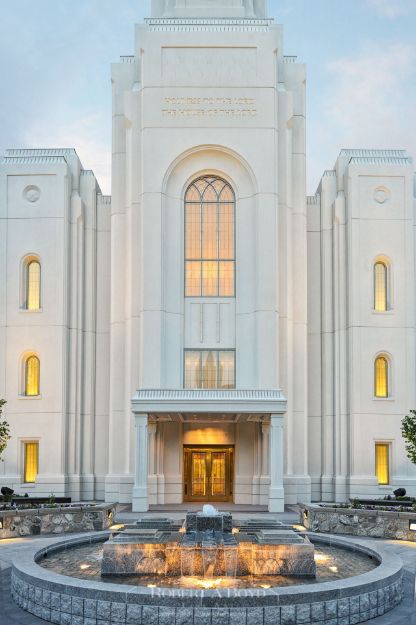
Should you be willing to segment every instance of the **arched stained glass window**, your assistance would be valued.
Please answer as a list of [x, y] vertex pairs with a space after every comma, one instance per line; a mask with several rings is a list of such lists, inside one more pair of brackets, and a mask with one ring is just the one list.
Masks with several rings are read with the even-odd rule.
[[228, 183], [219, 178], [207, 176], [194, 181], [189, 187], [185, 196], [185, 295], [189, 297], [235, 297], [235, 199], [233, 191]]
[[31, 355], [26, 358], [24, 365], [24, 394], [27, 396], [38, 396], [40, 393], [40, 362], [38, 357], [34, 355]]
[[385, 398], [389, 396], [389, 369], [389, 362], [385, 356], [378, 356], [375, 361], [375, 397], [380, 398]]
[[387, 311], [388, 307], [388, 266], [383, 262], [379, 261], [374, 264], [374, 311], [380, 312]]
[[39, 310], [41, 303], [40, 297], [41, 293], [40, 289], [41, 279], [41, 266], [39, 260], [30, 260], [26, 266], [25, 278], [26, 282], [25, 287], [25, 308], [28, 310]]

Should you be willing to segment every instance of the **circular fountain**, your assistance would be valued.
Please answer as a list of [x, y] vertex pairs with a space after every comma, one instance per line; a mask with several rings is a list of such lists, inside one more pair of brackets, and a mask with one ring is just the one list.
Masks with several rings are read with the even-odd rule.
[[234, 521], [229, 513], [220, 513], [208, 506], [200, 513], [188, 513], [183, 524], [167, 519], [143, 519], [112, 536], [108, 532], [52, 544], [14, 563], [12, 575], [12, 591], [15, 601], [26, 610], [52, 623], [86, 625], [140, 625], [197, 624], [226, 625], [253, 623], [257, 625], [327, 623], [333, 625], [363, 622], [392, 609], [402, 599], [402, 565], [398, 558], [374, 547], [319, 535], [304, 535], [272, 519], [253, 519], [243, 522]]

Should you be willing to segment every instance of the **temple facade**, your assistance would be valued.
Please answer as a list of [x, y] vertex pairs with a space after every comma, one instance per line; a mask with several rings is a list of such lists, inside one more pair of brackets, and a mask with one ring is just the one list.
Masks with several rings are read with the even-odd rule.
[[283, 28], [268, 18], [266, 0], [153, 0], [151, 17], [136, 26], [134, 54], [112, 65], [113, 111], [112, 196], [103, 196], [92, 171], [84, 170], [74, 149], [7, 150], [0, 169], [0, 388], [12, 436], [0, 468], [0, 484], [11, 486], [19, 493], [69, 495], [75, 499], [132, 502], [133, 510], [144, 511], [153, 505], [211, 502], [266, 506], [276, 513], [286, 505], [313, 500], [340, 501], [359, 495], [384, 496], [400, 485], [416, 496], [416, 469], [406, 458], [400, 420], [415, 403], [415, 220], [414, 175], [411, 159], [402, 150], [342, 150], [333, 169], [325, 172], [315, 196], [307, 197], [305, 157], [305, 66], [283, 52]]

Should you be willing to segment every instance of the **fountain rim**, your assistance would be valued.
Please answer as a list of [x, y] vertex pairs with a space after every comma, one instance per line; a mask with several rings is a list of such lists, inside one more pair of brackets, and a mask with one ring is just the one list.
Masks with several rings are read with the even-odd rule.
[[381, 589], [402, 578], [403, 564], [400, 558], [380, 545], [369, 544], [311, 532], [302, 532], [302, 535], [308, 536], [313, 543], [320, 543], [361, 553], [373, 557], [379, 565], [371, 571], [355, 576], [334, 581], [316, 583], [309, 585], [296, 585], [285, 587], [273, 587], [269, 589], [250, 588], [242, 589], [190, 589], [184, 588], [176, 589], [159, 587], [155, 588], [94, 581], [63, 575], [44, 568], [38, 563], [44, 556], [78, 546], [102, 542], [110, 536], [111, 532], [101, 531], [44, 545], [41, 549], [35, 545], [23, 555], [19, 554], [12, 563], [12, 575], [23, 581], [41, 589], [86, 599], [91, 598], [110, 601], [119, 601], [130, 604], [140, 604], [142, 596], [146, 596], [146, 605], [191, 606], [202, 606], [213, 607], [213, 598], [217, 607], [223, 605], [229, 607], [245, 607], [252, 604], [252, 598], [256, 597], [257, 605], [285, 605], [344, 598]]

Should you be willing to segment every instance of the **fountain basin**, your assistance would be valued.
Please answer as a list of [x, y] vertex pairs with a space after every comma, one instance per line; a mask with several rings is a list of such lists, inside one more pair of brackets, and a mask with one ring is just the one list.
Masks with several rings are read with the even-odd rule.
[[51, 543], [40, 550], [35, 546], [13, 563], [12, 578], [12, 592], [15, 602], [24, 609], [49, 622], [88, 625], [95, 621], [103, 625], [115, 622], [119, 625], [153, 625], [171, 623], [178, 625], [198, 624], [227, 625], [250, 623], [269, 625], [281, 622], [299, 625], [327, 622], [342, 624], [363, 622], [389, 611], [402, 600], [402, 561], [378, 545], [356, 543], [339, 538], [309, 534], [315, 545], [333, 545], [375, 559], [380, 565], [365, 574], [336, 581], [286, 587], [258, 588], [216, 588], [212, 590], [134, 586], [71, 578], [43, 568], [38, 563], [47, 555], [82, 545], [102, 542], [109, 533], [101, 533]]

